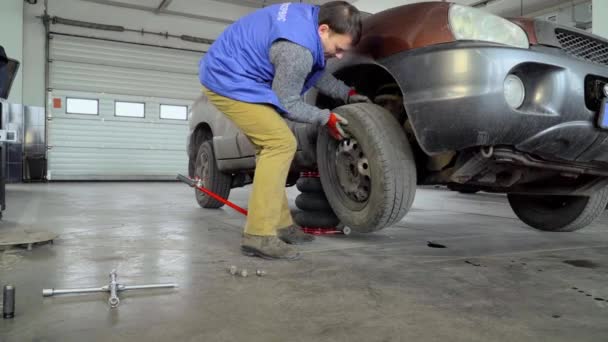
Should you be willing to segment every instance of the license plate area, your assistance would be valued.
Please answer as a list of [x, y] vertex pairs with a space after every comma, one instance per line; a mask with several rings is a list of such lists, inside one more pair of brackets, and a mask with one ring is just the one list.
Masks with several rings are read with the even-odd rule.
[[599, 115], [598, 122], [599, 127], [603, 129], [608, 129], [608, 107], [607, 102], [608, 98], [604, 98], [601, 103]]
[[604, 86], [608, 83], [608, 79], [592, 75], [588, 75], [585, 79], [585, 103], [587, 108], [591, 111], [596, 112], [599, 110], [605, 96], [603, 90]]

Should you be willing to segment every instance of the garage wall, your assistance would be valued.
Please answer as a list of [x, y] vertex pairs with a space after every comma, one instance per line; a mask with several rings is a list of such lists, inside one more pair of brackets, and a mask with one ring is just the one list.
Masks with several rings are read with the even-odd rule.
[[[49, 0], [49, 15], [83, 21], [122, 26], [133, 29], [143, 29], [156, 32], [167, 32], [178, 35], [184, 34], [211, 39], [215, 39], [223, 30], [227, 24], [171, 15], [158, 15], [145, 11], [99, 4], [82, 0]], [[205, 45], [183, 41], [179, 39], [163, 37], [132, 32], [116, 32], [61, 25], [53, 25], [52, 31], [66, 33], [107, 38], [132, 42], [189, 49], [197, 49], [206, 48]], [[232, 14], [227, 13], [226, 6], [220, 2], [210, 3], [209, 12], [222, 17], [227, 20], [233, 20], [238, 18], [238, 14], [245, 14], [249, 12], [245, 7], [229, 6], [236, 12]], [[142, 1], [133, 1], [135, 4], [155, 6], [159, 1]], [[193, 7], [201, 7], [202, 0], [198, 5], [194, 4]]]
[[[51, 32], [57, 33], [50, 42], [49, 89], [45, 89], [45, 31], [41, 18], [44, 11], [44, 0], [33, 6], [20, 0], [9, 0], [21, 6], [23, 25], [11, 23], [11, 28], [23, 26], [22, 43], [22, 59], [24, 84], [23, 99], [24, 104], [47, 107], [46, 130], [48, 134], [47, 173], [51, 180], [74, 179], [172, 179], [177, 172], [187, 171], [186, 147], [187, 121], [159, 119], [160, 104], [189, 105], [199, 94], [200, 86], [197, 79], [198, 61], [207, 49], [209, 45], [184, 41], [176, 38], [138, 32], [114, 32], [55, 24], [50, 25]], [[48, 15], [108, 25], [116, 25], [131, 29], [215, 39], [231, 21], [250, 12], [252, 8], [232, 5], [216, 1], [180, 0], [180, 10], [195, 15], [212, 15], [219, 17], [220, 21], [209, 21], [172, 15], [157, 14], [141, 10], [104, 5], [84, 0], [48, 0]], [[99, 114], [94, 116], [67, 114], [65, 106], [67, 97], [98, 99], [99, 103]], [[115, 117], [115, 101], [139, 102], [145, 105], [145, 118]], [[156, 6], [159, 1], [143, 0], [131, 2], [137, 6]], [[56, 108], [53, 98], [60, 103]]]
[[45, 105], [45, 84], [44, 80], [45, 74], [45, 32], [41, 19], [36, 17], [43, 14], [41, 1], [36, 5], [30, 5], [23, 2], [23, 49], [22, 70], [24, 88], [23, 91], [23, 102], [25, 105], [42, 107]]
[[[159, 15], [139, 10], [103, 5], [82, 0], [48, 0], [49, 10], [49, 15], [70, 19], [112, 25], [117, 25], [133, 29], [143, 29], [156, 32], [168, 32], [175, 35], [189, 35], [204, 38], [215, 39], [228, 24], [170, 15]], [[41, 19], [36, 17], [43, 15], [44, 8], [42, 0], [35, 5], [25, 3], [21, 0], [1, 0], [15, 2], [23, 6], [23, 62], [24, 91], [24, 103], [28, 105], [45, 106], [44, 73], [44, 58], [45, 44], [44, 27]], [[60, 25], [51, 25], [51, 30], [56, 32], [146, 44], [196, 50], [206, 50], [208, 46], [203, 44], [188, 42], [178, 39], [131, 32], [115, 32]], [[217, 14], [227, 20], [233, 20], [250, 12], [252, 8], [230, 5], [215, 1], [206, 1], [210, 4], [204, 8], [210, 13]], [[201, 8], [200, 1], [194, 1], [192, 6]], [[152, 2], [148, 1], [133, 2], [144, 5]]]
[[608, 2], [604, 0], [593, 0], [592, 4], [593, 8], [593, 22], [594, 24], [593, 29], [593, 33], [608, 39], [608, 21], [605, 19], [608, 18]]

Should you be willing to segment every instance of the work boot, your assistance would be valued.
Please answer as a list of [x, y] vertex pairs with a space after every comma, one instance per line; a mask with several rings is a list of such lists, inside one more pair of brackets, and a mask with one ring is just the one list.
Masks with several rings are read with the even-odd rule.
[[293, 260], [299, 258], [299, 253], [297, 249], [287, 244], [276, 236], [262, 236], [252, 235], [244, 233], [241, 242], [241, 249], [244, 254], [250, 256], [257, 256], [266, 259], [286, 259]]
[[277, 230], [277, 236], [283, 241], [289, 244], [300, 244], [313, 241], [315, 239], [312, 235], [305, 233], [296, 225], [291, 225], [291, 226]]

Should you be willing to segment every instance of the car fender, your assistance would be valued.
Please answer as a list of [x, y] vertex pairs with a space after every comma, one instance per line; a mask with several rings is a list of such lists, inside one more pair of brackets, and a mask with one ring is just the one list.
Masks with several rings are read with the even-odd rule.
[[[236, 125], [210, 103], [206, 95], [203, 94], [195, 101], [192, 107], [192, 112], [189, 125], [190, 135], [189, 145], [194, 142], [192, 138], [197, 128], [202, 124], [207, 124], [211, 130], [214, 142], [214, 151], [217, 159], [235, 158], [234, 150], [238, 150], [236, 140], [238, 136], [242, 134]], [[190, 146], [188, 149], [191, 153], [196, 152], [194, 146]]]

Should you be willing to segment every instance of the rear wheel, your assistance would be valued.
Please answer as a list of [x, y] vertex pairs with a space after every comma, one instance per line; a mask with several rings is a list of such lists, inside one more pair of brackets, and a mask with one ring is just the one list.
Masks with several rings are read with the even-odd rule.
[[602, 214], [608, 203], [608, 187], [598, 191], [589, 197], [577, 196], [563, 196], [559, 195], [551, 196], [512, 194], [508, 194], [509, 204], [517, 216], [525, 223], [534, 228], [545, 231], [564, 232], [574, 231], [585, 227], [590, 224]]
[[[212, 142], [210, 141], [206, 141], [201, 144], [197, 153], [194, 171], [194, 177], [202, 179], [202, 186], [223, 198], [228, 198], [231, 188], [232, 176], [222, 172], [218, 169], [214, 154]], [[195, 196], [198, 203], [202, 208], [219, 208], [225, 205], [200, 191], [195, 189]]]

